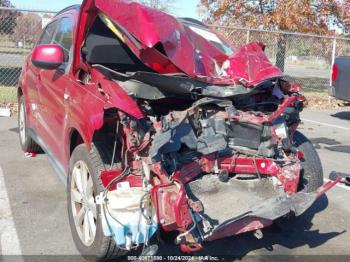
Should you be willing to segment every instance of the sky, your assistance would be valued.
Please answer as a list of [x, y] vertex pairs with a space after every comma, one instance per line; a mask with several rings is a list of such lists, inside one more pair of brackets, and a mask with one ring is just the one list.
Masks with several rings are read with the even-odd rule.
[[[79, 4], [83, 1], [79, 0], [58, 0], [60, 1], [52, 0], [34, 0], [30, 1], [26, 0], [11, 0], [12, 4], [14, 4], [17, 8], [28, 9], [32, 9], [49, 10], [58, 11], [70, 5]], [[197, 13], [197, 9], [196, 7], [200, 0], [173, 0], [172, 8], [171, 10], [176, 16], [185, 17], [199, 18]]]

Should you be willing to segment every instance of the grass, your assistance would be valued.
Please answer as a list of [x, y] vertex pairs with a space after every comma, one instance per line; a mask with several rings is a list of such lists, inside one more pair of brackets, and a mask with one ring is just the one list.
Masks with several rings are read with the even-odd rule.
[[16, 103], [17, 101], [17, 89], [14, 87], [6, 87], [0, 86], [0, 104]]
[[302, 90], [302, 94], [306, 96], [307, 97], [327, 97], [329, 96], [328, 92], [329, 91], [324, 89], [318, 90], [305, 88], [305, 89]]
[[30, 49], [19, 48], [11, 47], [0, 47], [0, 53], [8, 54], [25, 55], [30, 54], [28, 53], [32, 50]]

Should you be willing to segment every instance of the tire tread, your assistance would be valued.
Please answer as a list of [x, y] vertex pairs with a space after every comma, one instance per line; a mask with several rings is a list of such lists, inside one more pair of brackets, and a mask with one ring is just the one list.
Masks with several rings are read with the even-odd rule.
[[[101, 141], [93, 144], [89, 154], [92, 163], [98, 172], [104, 171], [110, 169], [113, 149], [109, 145], [111, 144]], [[110, 260], [114, 258], [120, 257], [126, 254], [126, 251], [122, 250], [123, 249], [118, 248], [114, 240], [110, 237], [108, 238], [104, 238], [104, 242], [102, 243], [101, 250], [103, 254], [100, 261], [106, 261]], [[104, 190], [101, 179], [98, 178], [99, 183], [98, 184], [99, 190]]]
[[311, 141], [301, 133], [297, 131], [294, 137], [296, 145], [304, 154], [304, 158], [302, 161], [302, 169], [301, 185], [301, 189], [307, 192], [315, 192], [319, 187], [323, 185], [323, 171], [322, 164], [320, 158]]

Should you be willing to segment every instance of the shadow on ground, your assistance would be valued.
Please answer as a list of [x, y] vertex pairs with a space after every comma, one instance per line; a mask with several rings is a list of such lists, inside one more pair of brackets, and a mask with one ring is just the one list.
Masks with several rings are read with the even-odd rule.
[[335, 152], [346, 153], [350, 154], [350, 146], [334, 146], [332, 147], [325, 147], [325, 149]]
[[330, 145], [328, 146], [340, 145], [341, 143], [334, 139], [332, 139], [324, 137], [317, 137], [319, 138], [314, 138], [310, 139], [310, 140], [316, 149], [320, 149], [321, 147], [320, 143], [321, 144]]
[[344, 120], [350, 120], [350, 111], [341, 111], [343, 112], [338, 112], [334, 114], [330, 115], [333, 117], [338, 118]]
[[11, 132], [13, 132], [18, 134], [19, 133], [19, 129], [17, 126], [16, 128], [12, 128], [8, 130]]

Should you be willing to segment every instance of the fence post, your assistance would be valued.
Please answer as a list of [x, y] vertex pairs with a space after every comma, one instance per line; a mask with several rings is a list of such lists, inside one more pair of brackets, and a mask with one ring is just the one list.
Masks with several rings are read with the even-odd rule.
[[248, 28], [247, 33], [246, 40], [246, 44], [249, 44], [250, 42], [250, 31]]
[[333, 38], [333, 42], [332, 53], [331, 61], [330, 76], [330, 87], [332, 84], [332, 69], [335, 61], [336, 51], [336, 42], [337, 44], [336, 38]]

